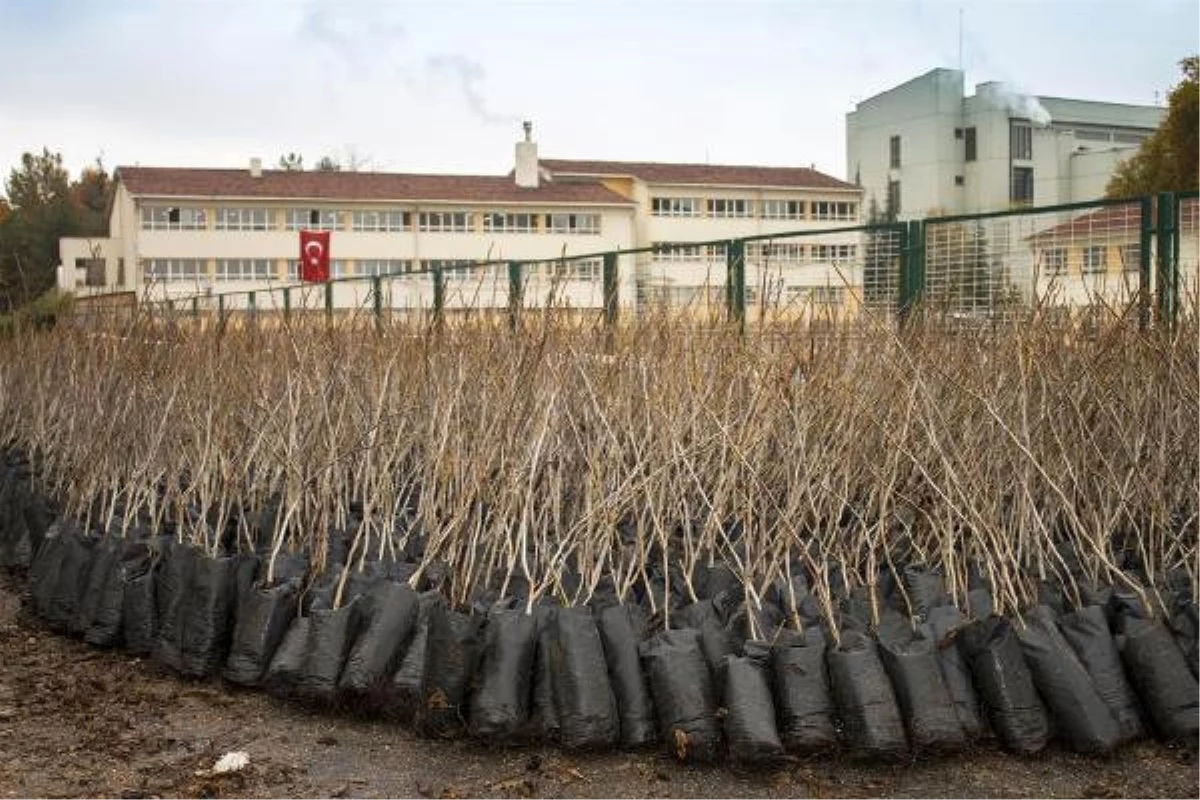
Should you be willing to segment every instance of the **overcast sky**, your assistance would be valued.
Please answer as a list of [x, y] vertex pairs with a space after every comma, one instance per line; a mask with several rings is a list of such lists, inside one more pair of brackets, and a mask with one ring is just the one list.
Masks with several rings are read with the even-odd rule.
[[542, 157], [809, 166], [845, 178], [844, 117], [856, 102], [939, 66], [959, 65], [959, 16], [962, 8], [962, 61], [969, 85], [999, 79], [1031, 94], [1151, 104], [1178, 80], [1177, 60], [1197, 51], [1200, 21], [1195, 0], [1030, 1], [844, 0], [617, 2], [393, 2], [358, 0], [0, 0], [0, 47], [6, 73], [0, 88], [0, 175], [6, 177], [24, 150], [60, 151], [73, 174], [100, 154], [108, 168], [123, 164], [240, 167], [257, 155], [270, 167], [286, 151], [300, 152], [310, 166], [322, 153], [375, 170], [497, 174], [510, 170], [521, 119], [532, 119]]

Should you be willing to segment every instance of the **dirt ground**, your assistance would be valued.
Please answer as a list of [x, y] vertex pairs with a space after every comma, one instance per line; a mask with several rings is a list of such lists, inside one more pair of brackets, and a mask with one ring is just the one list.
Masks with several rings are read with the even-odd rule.
[[[1053, 749], [1036, 758], [1014, 758], [990, 746], [946, 759], [899, 765], [856, 763], [843, 759], [796, 760], [771, 771], [681, 766], [656, 753], [576, 754], [549, 748], [493, 749], [466, 742], [429, 742], [396, 725], [314, 712], [258, 692], [232, 689], [218, 681], [182, 681], [153, 663], [98, 649], [43, 631], [24, 622], [16, 576], [0, 574], [0, 795], [15, 797], [427, 797], [872, 797], [1198, 797], [1196, 752], [1147, 742], [1127, 748], [1108, 760], [1080, 756]], [[250, 758], [246, 769], [223, 775], [210, 774], [214, 763], [228, 751], [244, 751]]]

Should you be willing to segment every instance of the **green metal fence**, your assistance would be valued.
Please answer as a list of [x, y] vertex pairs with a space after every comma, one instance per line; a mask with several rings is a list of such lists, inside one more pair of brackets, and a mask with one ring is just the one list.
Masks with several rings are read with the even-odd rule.
[[[263, 285], [254, 290], [187, 294], [180, 286], [147, 285], [137, 303], [138, 314], [188, 319], [220, 328], [305, 317], [382, 328], [407, 322], [442, 324], [459, 319], [491, 320], [517, 328], [528, 315], [554, 313], [610, 326], [662, 313], [699, 323], [730, 325], [739, 330], [779, 322], [821, 325], [861, 322], [902, 324], [918, 316], [959, 322], [1004, 321], [1036, 312], [1084, 318], [1098, 314], [1126, 316], [1143, 327], [1172, 325], [1183, 306], [1198, 297], [1197, 194], [1193, 192], [873, 224], [695, 242], [659, 242], [655, 246], [525, 261], [436, 262], [430, 269], [343, 277], [320, 284]], [[78, 319], [88, 321], [114, 317], [114, 306], [100, 298], [79, 298]]]

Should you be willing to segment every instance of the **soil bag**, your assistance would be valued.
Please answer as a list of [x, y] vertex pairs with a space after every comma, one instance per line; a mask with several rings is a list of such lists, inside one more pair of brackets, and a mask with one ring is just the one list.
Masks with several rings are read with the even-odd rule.
[[961, 748], [966, 742], [966, 737], [958, 719], [952, 698], [945, 683], [933, 640], [911, 636], [907, 641], [880, 639], [879, 655], [891, 682], [904, 722], [911, 748], [915, 754], [949, 752]]
[[908, 565], [903, 568], [902, 580], [907, 597], [914, 613], [921, 621], [927, 620], [929, 612], [935, 607], [944, 605], [947, 601], [943, 579], [940, 575], [920, 565]]
[[1097, 605], [1090, 605], [1060, 618], [1058, 623], [1062, 634], [1087, 672], [1097, 692], [1121, 728], [1123, 742], [1145, 736], [1146, 730], [1134, 691], [1126, 678], [1116, 643], [1110, 632], [1104, 609]]
[[558, 610], [554, 623], [554, 638], [550, 662], [552, 670], [555, 702], [559, 719], [561, 745], [569, 749], [601, 748], [613, 745], [617, 741], [619, 724], [614, 696], [609, 680], [602, 640], [591, 609], [587, 607], [569, 607]]
[[94, 544], [89, 565], [81, 576], [81, 581], [78, 587], [79, 597], [75, 614], [69, 626], [70, 635], [82, 637], [91, 626], [103, 598], [106, 586], [110, 582], [120, 557], [121, 540], [109, 537]]
[[818, 753], [834, 749], [838, 746], [836, 727], [834, 723], [834, 709], [827, 670], [825, 641], [819, 630], [811, 630], [806, 636], [798, 635], [773, 648], [771, 658], [775, 706], [782, 743], [787, 751], [800, 754]]
[[190, 596], [197, 551], [191, 546], [168, 539], [168, 545], [155, 573], [156, 593], [156, 615], [158, 623], [157, 638], [153, 653], [154, 659], [178, 672], [182, 669], [182, 626]]
[[297, 597], [298, 587], [295, 581], [290, 580], [268, 588], [257, 586], [240, 596], [230, 651], [223, 674], [226, 679], [239, 685], [254, 686], [259, 684], [276, 651], [279, 647], [297, 611]]
[[358, 606], [362, 597], [357, 597], [335, 609], [320, 609], [311, 611], [307, 647], [304, 664], [296, 683], [296, 694], [305, 699], [329, 705], [336, 700], [339, 678], [355, 634], [358, 620]]
[[1195, 742], [1199, 731], [1197, 678], [1188, 670], [1185, 658], [1168, 630], [1160, 622], [1127, 618], [1123, 622], [1124, 637], [1121, 653], [1128, 677], [1133, 684], [1157, 732], [1165, 739]]
[[758, 764], [771, 763], [779, 760], [785, 752], [777, 730], [775, 709], [772, 701], [769, 673], [770, 648], [765, 642], [749, 641], [744, 646], [745, 656], [728, 656], [725, 671], [726, 679], [725, 696], [728, 712], [724, 719], [724, 728], [731, 758], [736, 762]]
[[560, 733], [559, 716], [555, 698], [551, 660], [553, 648], [555, 619], [559, 607], [551, 605], [539, 605], [534, 607], [534, 615], [537, 622], [537, 644], [533, 674], [533, 684], [527, 738], [551, 742], [557, 741]]
[[1095, 688], [1087, 671], [1057, 627], [1055, 611], [1046, 606], [1039, 606], [1026, 615], [1024, 626], [1017, 629], [1018, 638], [1038, 691], [1054, 721], [1056, 730], [1073, 750], [1084, 753], [1107, 753], [1123, 740], [1121, 728]]
[[66, 549], [67, 537], [75, 535], [76, 527], [63, 519], [51, 526], [37, 551], [28, 575], [28, 579], [35, 612], [41, 619], [46, 620], [51, 611], [52, 602]]
[[1003, 618], [994, 616], [973, 623], [962, 630], [961, 639], [980, 696], [987, 711], [992, 728], [1006, 749], [1019, 753], [1033, 754], [1042, 750], [1050, 739], [1050, 720], [1036, 690], [1032, 676], [1025, 662], [1020, 644], [1010, 624]]
[[62, 553], [57, 576], [44, 620], [51, 629], [57, 632], [68, 632], [73, 630], [77, 620], [79, 605], [87, 588], [89, 574], [97, 544], [96, 540], [86, 536], [76, 527], [63, 534]]
[[[97, 599], [84, 632], [84, 641], [94, 646], [109, 647], [118, 645], [122, 638], [124, 597], [127, 582], [125, 568], [130, 563], [143, 568], [149, 561], [149, 548], [147, 542], [131, 542], [124, 540], [112, 540], [103, 547], [113, 555], [103, 568], [106, 576], [99, 586]], [[93, 584], [101, 568], [101, 560], [99, 556], [92, 572]]]
[[305, 668], [311, 624], [311, 616], [295, 616], [292, 622], [270, 661], [262, 680], [262, 685], [273, 695], [283, 697], [291, 695], [295, 690], [301, 674]]
[[696, 629], [678, 629], [665, 631], [639, 645], [639, 653], [649, 679], [663, 745], [680, 761], [701, 763], [715, 761], [720, 755], [721, 735], [716, 716], [716, 702], [711, 681], [711, 675], [701, 647], [701, 635]]
[[647, 680], [641, 669], [638, 646], [645, 637], [645, 621], [640, 607], [622, 604], [607, 607], [598, 613], [597, 618], [608, 668], [609, 677], [616, 703], [619, 723], [619, 739], [622, 747], [635, 748], [651, 744], [656, 740], [653, 705]]
[[443, 601], [434, 604], [430, 610], [420, 704], [416, 716], [416, 729], [421, 735], [433, 738], [451, 738], [462, 734], [465, 729], [467, 709], [468, 693], [482, 647], [482, 616], [453, 611]]
[[671, 627], [683, 629], [694, 629], [700, 632], [702, 650], [709, 668], [713, 676], [713, 686], [718, 704], [720, 704], [724, 686], [725, 657], [738, 654], [740, 642], [735, 632], [728, 629], [721, 611], [722, 605], [730, 600], [728, 593], [723, 593], [718, 599], [698, 601], [681, 608], [671, 619]]
[[122, 562], [119, 569], [118, 580], [122, 583], [121, 634], [125, 649], [133, 655], [150, 656], [157, 641], [157, 616], [155, 583], [155, 553], [148, 551], [131, 560]]
[[417, 593], [405, 584], [384, 580], [374, 585], [358, 602], [361, 608], [359, 631], [348, 654], [339, 682], [339, 687], [344, 691], [361, 696], [377, 694], [394, 673], [399, 657], [412, 635], [417, 620], [419, 600]]
[[204, 677], [220, 668], [226, 657], [236, 602], [236, 571], [239, 563], [234, 557], [198, 557], [194, 562], [189, 601], [184, 607], [180, 637], [181, 672], [188, 677]]
[[533, 613], [526, 614], [524, 607], [508, 608], [500, 607], [490, 612], [484, 635], [484, 644], [476, 681], [477, 688], [471, 695], [469, 705], [469, 725], [472, 736], [497, 743], [516, 744], [522, 737], [522, 728], [527, 725], [531, 695], [532, 678], [538, 639], [537, 620]]
[[959, 645], [959, 633], [968, 622], [958, 609], [952, 606], [940, 606], [930, 610], [928, 621], [921, 628], [921, 635], [934, 644], [943, 682], [950, 697], [957, 720], [966, 740], [972, 741], [986, 734], [986, 723], [972, 679], [970, 667]]
[[862, 757], [898, 758], [906, 754], [908, 749], [903, 722], [893, 689], [878, 654], [875, 642], [863, 634], [847, 632], [842, 635], [840, 646], [828, 652], [827, 656], [833, 700], [843, 727], [843, 736], [851, 752]]
[[384, 714], [410, 725], [414, 721], [421, 699], [431, 609], [436, 603], [441, 602], [441, 595], [435, 590], [419, 594], [417, 615], [412, 636], [395, 672], [387, 687], [387, 696], [384, 706]]

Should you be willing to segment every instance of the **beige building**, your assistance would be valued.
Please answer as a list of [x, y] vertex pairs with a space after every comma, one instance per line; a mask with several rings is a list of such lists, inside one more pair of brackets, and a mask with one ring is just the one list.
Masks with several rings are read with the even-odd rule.
[[[602, 307], [602, 251], [655, 248], [654, 252], [621, 257], [617, 298], [623, 308], [640, 308], [660, 300], [675, 306], [723, 297], [726, 270], [723, 244], [666, 247], [664, 243], [689, 243], [800, 231], [824, 231], [822, 235], [753, 244], [746, 255], [750, 302], [816, 302], [841, 309], [852, 304], [850, 287], [861, 281], [857, 265], [858, 234], [835, 232], [859, 224], [862, 191], [812, 169], [647, 163], [541, 160], [528, 136], [516, 146], [516, 167], [507, 177], [264, 170], [256, 159], [248, 169], [119, 167], [108, 238], [61, 240], [58, 286], [80, 294], [132, 292], [147, 300], [255, 291], [257, 307], [282, 304], [282, 287], [296, 284], [299, 230], [330, 230], [331, 274], [334, 278], [383, 276], [383, 304], [392, 308], [426, 308], [433, 303], [432, 268], [442, 268], [447, 308], [507, 306], [510, 262], [549, 262], [523, 266], [524, 302], [532, 307], [552, 303], [580, 308]], [[333, 302], [340, 308], [371, 305], [371, 281], [335, 281]], [[292, 302], [322, 303], [321, 292], [293, 292]], [[246, 301], [230, 297], [230, 309]]]

